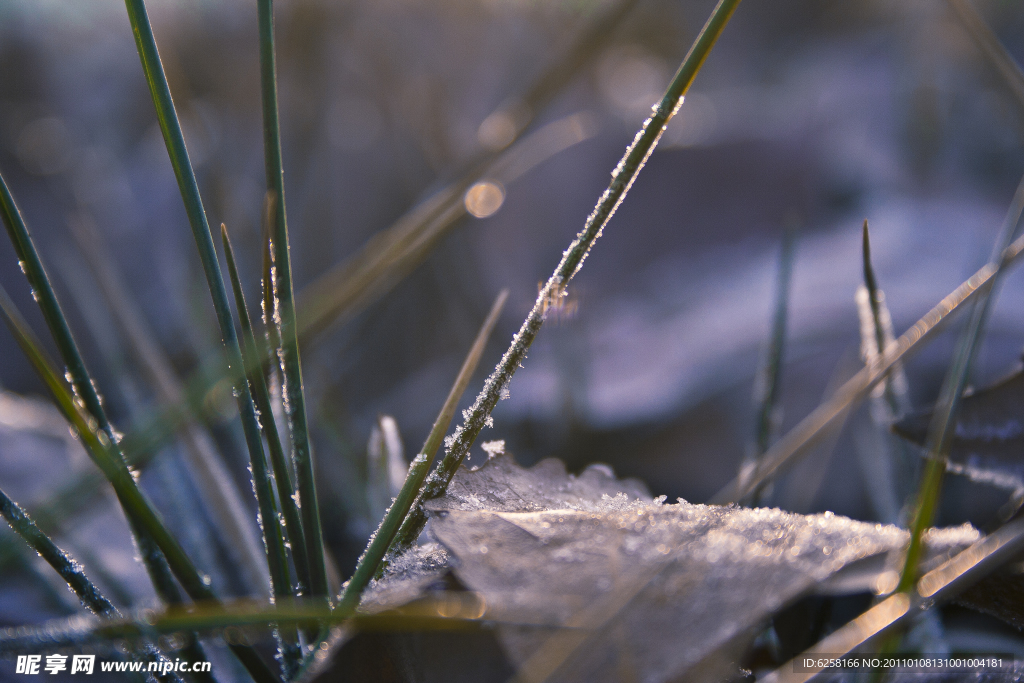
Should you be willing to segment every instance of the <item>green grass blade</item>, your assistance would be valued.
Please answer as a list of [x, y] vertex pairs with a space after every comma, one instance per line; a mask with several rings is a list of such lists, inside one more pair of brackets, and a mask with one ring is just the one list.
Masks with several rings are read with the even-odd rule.
[[[870, 237], [868, 221], [864, 220], [862, 232], [862, 246], [864, 281], [868, 304], [870, 308], [875, 351], [875, 356], [882, 357], [891, 341], [891, 319], [885, 309], [884, 295], [878, 286], [871, 259]], [[893, 420], [906, 412], [906, 388], [899, 385], [905, 382], [901, 367], [897, 366], [884, 381], [884, 396]]]
[[[115, 459], [115, 466], [126, 467], [113, 429], [107, 418], [100, 398], [84, 362], [28, 230], [5, 181], [0, 175], [0, 212], [24, 273], [28, 281], [67, 370], [65, 377], [71, 385], [74, 395], [81, 402], [91, 429], [100, 429], [104, 434], [110, 451]], [[180, 594], [165, 561], [153, 540], [139, 521], [126, 510], [128, 520], [144, 561], [148, 573], [159, 596], [166, 602], [172, 603], [180, 601]]]
[[[113, 487], [116, 495], [140, 542], [139, 548], [147, 567], [162, 565], [161, 554], [171, 572], [192, 599], [197, 601], [216, 600], [216, 595], [208, 585], [182, 548], [166, 528], [154, 509], [138, 487], [133, 477], [105, 431], [99, 429], [96, 421], [86, 414], [65, 384], [5, 290], [0, 286], [0, 313], [23, 351], [55, 400], [57, 406], [81, 439], [87, 452]], [[238, 646], [231, 648], [259, 683], [270, 683], [278, 680], [254, 650]]]
[[352, 625], [357, 631], [398, 632], [450, 631], [476, 631], [489, 628], [488, 624], [480, 619], [484, 605], [480, 596], [469, 591], [435, 592], [412, 605], [380, 614], [343, 615], [336, 610], [332, 611], [320, 600], [287, 600], [271, 604], [245, 600], [168, 609], [162, 612], [138, 613], [115, 620], [51, 623], [36, 627], [28, 626], [0, 631], [0, 657], [6, 657], [32, 647], [42, 638], [51, 647], [77, 647], [103, 645], [117, 640], [132, 641], [154, 635], [179, 633], [184, 630], [219, 631], [233, 627], [243, 629], [261, 626], [269, 622], [300, 626], [322, 623]]
[[67, 583], [71, 589], [86, 607], [98, 616], [116, 618], [121, 616], [113, 605], [89, 579], [81, 568], [44, 533], [38, 527], [21, 507], [0, 490], [0, 512], [15, 532], [25, 540]]
[[[272, 402], [263, 371], [261, 348], [257, 343], [248, 312], [244, 307], [244, 302], [234, 269], [233, 256], [229, 261], [236, 298], [236, 308], [241, 305], [240, 320], [247, 349], [248, 358], [242, 358], [246, 363], [256, 406], [262, 417], [261, 423], [264, 428], [285, 527], [287, 541], [291, 547], [291, 554], [296, 570], [300, 593], [310, 586], [305, 540], [300, 512], [293, 497], [295, 490], [282, 440], [274, 416]], [[231, 253], [225, 229], [224, 236], [226, 253]]]
[[[275, 281], [277, 273], [274, 261], [273, 234], [276, 211], [276, 203], [273, 192], [268, 191], [265, 196], [262, 241], [263, 270], [262, 277], [262, 310], [268, 345], [271, 352], [276, 354], [281, 347], [280, 326], [281, 321], [276, 294], [277, 289]], [[268, 368], [268, 374], [280, 372], [280, 363], [271, 363]]]
[[[453, 435], [444, 457], [425, 482], [420, 499], [426, 500], [442, 495], [508, 385], [541, 327], [551, 303], [560, 301], [571, 278], [578, 272], [591, 248], [623, 199], [656, 145], [668, 122], [681, 105], [684, 96], [728, 21], [739, 4], [739, 0], [720, 0], [669, 85], [663, 97], [627, 149], [626, 153], [612, 173], [612, 181], [599, 200], [583, 229], [565, 252], [555, 271], [539, 293], [534, 306], [514, 338], [510, 347], [486, 382], [463, 423]], [[402, 533], [404, 538], [416, 538], [425, 522], [425, 517], [418, 517], [417, 523]]]
[[933, 415], [926, 444], [928, 454], [918, 491], [911, 524], [911, 538], [897, 591], [909, 591], [918, 578], [918, 565], [923, 551], [922, 540], [925, 530], [933, 523], [938, 506], [951, 440], [955, 430], [957, 413], [984, 328], [1001, 279], [1009, 262], [1007, 248], [1016, 232], [1024, 210], [1024, 178], [1022, 176], [997, 239], [988, 265], [993, 269], [990, 287], [978, 297], [973, 305], [969, 322], [961, 334], [953, 361], [948, 369]]
[[[288, 556], [282, 531], [281, 516], [273, 485], [261, 444], [259, 450], [249, 449], [254, 456], [251, 462], [253, 482], [261, 518], [261, 526], [271, 580], [272, 596], [276, 598], [293, 595], [293, 585], [288, 564]], [[253, 396], [262, 396], [265, 408], [269, 410], [269, 398], [245, 300], [226, 226], [221, 224], [221, 234], [227, 265], [243, 336], [243, 364]], [[282, 662], [286, 677], [294, 672], [301, 658], [297, 635], [294, 631], [283, 633], [281, 652], [283, 657]], [[277, 441], [277, 451], [281, 450], [272, 413], [267, 412], [264, 421], [268, 443], [273, 450], [273, 442]], [[259, 424], [249, 426], [257, 430], [255, 438], [259, 439]]]
[[[755, 487], [770, 479], [799, 460], [802, 455], [827, 432], [827, 428], [864, 397], [913, 351], [918, 350], [948, 317], [990, 287], [997, 267], [989, 262], [935, 306], [889, 347], [876, 366], [864, 368], [848, 381], [828, 400], [817, 408], [772, 446], [766, 454], [756, 476], [742, 486], [737, 478], [724, 486], [709, 502], [713, 504], [725, 504], [739, 500]], [[1018, 238], [1003, 253], [1001, 259], [1004, 268], [1017, 261], [1024, 253], [1024, 238]]]
[[[877, 432], [866, 436], [874, 439], [874, 444], [858, 448], [868, 485], [869, 494], [878, 520], [887, 523], [906, 524], [907, 501], [916, 484], [920, 458], [906, 442], [890, 433], [893, 423], [909, 410], [908, 387], [902, 364], [896, 364], [869, 398], [869, 413]], [[864, 283], [857, 288], [855, 296], [860, 326], [861, 356], [867, 366], [876, 365], [891, 344], [895, 342], [891, 316], [885, 302], [884, 292], [879, 288], [872, 263], [869, 227], [865, 219], [862, 234], [862, 254]]]
[[[98, 616], [107, 620], [121, 619], [121, 614], [86, 575], [82, 567], [57, 546], [33, 521], [24, 510], [0, 489], [0, 513], [15, 532], [47, 562], [64, 580], [86, 608]], [[160, 652], [149, 643], [143, 646], [142, 661], [149, 662], [161, 662], [166, 660]], [[180, 678], [175, 675], [165, 677], [166, 680], [180, 681]], [[44, 637], [35, 637], [36, 642], [48, 642]], [[204, 677], [205, 680], [213, 681], [212, 677]]]
[[323, 539], [302, 379], [295, 315], [281, 153], [274, 42], [273, 0], [257, 0], [258, 9], [265, 162], [268, 193], [273, 197], [271, 221], [274, 227], [271, 248], [276, 273], [274, 294], [279, 306], [281, 323], [279, 352], [282, 369], [284, 404], [287, 417], [305, 540], [310, 594], [329, 599]]
[[262, 458], [262, 444], [255, 416], [255, 407], [245, 379], [238, 340], [230, 313], [230, 308], [212, 236], [186, 147], [179, 120], [176, 113], [151, 26], [143, 0], [125, 0], [138, 51], [156, 110], [161, 130], [203, 266], [227, 355], [230, 374], [234, 380], [238, 407], [251, 460]]
[[476, 368], [487, 342], [508, 297], [508, 289], [499, 293], [472, 346], [463, 363], [445, 402], [420, 452], [412, 461], [405, 481], [398, 495], [384, 517], [359, 561], [353, 575], [338, 598], [338, 609], [343, 613], [354, 613], [363, 590], [375, 576], [392, 544], [397, 548], [403, 545], [400, 529], [420, 491], [429, 469], [455, 413], [458, 403]]
[[143, 0], [125, 0], [138, 50], [157, 113], [159, 123], [204, 269], [227, 356], [230, 376], [234, 379], [238, 406], [251, 458], [255, 459], [262, 446], [257, 437], [254, 441], [255, 408], [243, 375], [240, 348], [230, 312], [230, 307], [213, 240], [179, 122]]
[[67, 378], [76, 394], [83, 402], [85, 408], [112, 441], [115, 433], [108, 421], [100, 398], [97, 393], [67, 322], [28, 230], [5, 181], [0, 174], [0, 212], [22, 268], [30, 286], [67, 369]]
[[[262, 519], [263, 534], [274, 597], [292, 594], [292, 588], [285, 547], [281, 531], [280, 514], [266, 459], [260, 456], [251, 462], [255, 491]], [[251, 323], [226, 226], [221, 224], [221, 235], [228, 272], [234, 295], [243, 337], [243, 364], [254, 395], [267, 395], [266, 387], [256, 355], [256, 343], [251, 328]], [[271, 414], [264, 427], [269, 434], [273, 420]], [[261, 448], [258, 455], [264, 455]]]
[[144, 0], [125, 0], [139, 55], [156, 110], [158, 121], [195, 240], [211, 293], [218, 322], [231, 360], [235, 360], [234, 355], [238, 345], [231, 319], [228, 300], [222, 279], [213, 239], [173, 102], [145, 5]]

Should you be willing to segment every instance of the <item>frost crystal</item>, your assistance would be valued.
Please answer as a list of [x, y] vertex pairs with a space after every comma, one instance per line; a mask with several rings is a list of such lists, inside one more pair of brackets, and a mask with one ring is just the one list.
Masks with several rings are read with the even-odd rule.
[[496, 440], [492, 441], [484, 442], [481, 446], [483, 450], [487, 453], [489, 458], [493, 458], [497, 456], [505, 453], [505, 440]]

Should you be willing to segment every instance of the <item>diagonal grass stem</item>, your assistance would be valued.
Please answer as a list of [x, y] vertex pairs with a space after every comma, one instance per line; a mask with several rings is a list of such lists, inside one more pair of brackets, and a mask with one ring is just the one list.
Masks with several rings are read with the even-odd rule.
[[[627, 149], [626, 153], [612, 172], [612, 181], [600, 198], [583, 229], [569, 246], [551, 277], [541, 289], [534, 306], [513, 339], [510, 347], [484, 385], [483, 389], [466, 415], [465, 421], [452, 436], [444, 458], [426, 480], [422, 493], [415, 504], [418, 510], [420, 502], [442, 495], [502, 395], [506, 392], [510, 381], [544, 322], [548, 307], [566, 296], [566, 286], [582, 265], [591, 248], [626, 195], [646, 161], [653, 152], [668, 122], [681, 106], [683, 98], [738, 4], [740, 0], [720, 0], [670, 83], [666, 92]], [[404, 542], [419, 535], [426, 518], [418, 514], [417, 522], [402, 531]]]
[[[949, 316], [990, 286], [997, 267], [990, 263], [980, 269], [935, 306], [890, 346], [875, 365], [864, 368], [848, 381], [827, 401], [820, 405], [769, 449], [756, 476], [744, 485], [735, 479], [722, 488], [709, 502], [713, 504], [725, 504], [739, 500], [755, 487], [777, 475], [786, 467], [796, 463], [808, 447], [818, 442], [830, 425], [870, 392], [881, 381], [911, 352], [917, 350]], [[1024, 252], [1024, 238], [1018, 238], [1003, 252], [1002, 261], [1004, 267], [1016, 262]]]
[[121, 615], [114, 606], [87, 577], [81, 567], [54, 543], [33, 521], [21, 507], [0, 490], [0, 512], [15, 532], [25, 540], [61, 577], [86, 607], [99, 617], [117, 618]]
[[1001, 279], [1010, 260], [1007, 248], [1016, 233], [1024, 208], [1024, 178], [1022, 176], [996, 241], [988, 266], [992, 270], [991, 284], [974, 302], [969, 321], [961, 334], [953, 361], [948, 369], [931, 422], [926, 443], [928, 457], [925, 463], [911, 524], [911, 538], [897, 591], [909, 591], [917, 579], [919, 561], [923, 551], [922, 540], [924, 532], [933, 522], [937, 510], [951, 442], [956, 426], [956, 418], [980, 339]]
[[362, 592], [376, 574], [392, 544], [399, 548], [403, 546], [403, 537], [400, 531], [420, 490], [444, 436], [453, 418], [460, 400], [478, 364], [484, 349], [507, 299], [508, 289], [499, 293], [470, 350], [419, 454], [414, 458], [400, 492], [384, 517], [358, 562], [352, 578], [347, 582], [338, 601], [338, 609], [343, 613], [354, 612]]

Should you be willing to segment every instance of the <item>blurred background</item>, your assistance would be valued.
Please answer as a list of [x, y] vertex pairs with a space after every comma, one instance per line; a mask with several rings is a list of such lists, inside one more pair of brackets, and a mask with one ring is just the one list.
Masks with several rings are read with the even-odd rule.
[[[502, 439], [523, 465], [558, 456], [575, 472], [596, 461], [644, 481], [652, 492], [703, 503], [734, 475], [756, 432], [754, 386], [770, 335], [782, 235], [794, 230], [795, 252], [777, 434], [793, 425], [862, 365], [854, 293], [862, 278], [861, 223], [871, 222], [875, 269], [899, 334], [985, 262], [1024, 168], [1024, 102], [949, 3], [938, 0], [836, 2], [747, 0], [741, 4], [649, 163], [569, 290], [569, 301], [546, 325], [481, 440]], [[394, 416], [409, 458], [422, 443], [480, 323], [500, 288], [510, 287], [510, 300], [464, 402], [470, 402], [604, 188], [613, 168], [713, 7], [708, 0], [290, 0], [277, 6], [281, 111], [293, 272], [301, 303], [320, 312], [301, 347], [327, 542], [342, 575], [348, 573], [378, 517], [367, 492], [367, 444], [380, 415]], [[160, 361], [184, 382], [219, 348], [214, 313], [122, 5], [116, 1], [0, 0], [0, 166], [25, 215], [113, 416], [127, 434], [166, 399], [123, 320], [133, 320]], [[224, 222], [232, 232], [251, 306], [260, 300], [263, 169], [255, 6], [238, 0], [152, 0], [148, 6], [212, 226]], [[31, 511], [91, 469], [8, 334], [0, 334], [2, 485]], [[800, 512], [828, 510], [862, 519], [879, 519], [862, 458], [871, 421], [863, 408], [774, 489], [770, 503]], [[90, 503], [61, 526], [70, 545], [137, 597], [147, 591], [126, 538], [107, 499]], [[375, 272], [374, 285], [332, 305], [338, 269], [374, 263], [374, 237], [429, 202], [447, 202], [424, 247]], [[992, 317], [973, 381], [980, 387], [1015, 369], [1024, 343], [1023, 279], [1011, 273]], [[167, 512], [204, 498], [181, 446], [170, 445], [146, 468], [142, 483]], [[953, 478], [949, 481], [942, 522], [988, 524], [1007, 492]], [[934, 401], [956, 337], [948, 332], [907, 364], [910, 403], [922, 409]], [[228, 401], [203, 437], [216, 446], [242, 503], [251, 507], [244, 445]], [[1010, 0], [975, 0], [973, 6], [1012, 56], [1024, 60], [1024, 8]], [[39, 331], [44, 329], [10, 246], [1, 246], [0, 279]], [[18, 623], [28, 610], [52, 614], [59, 596], [5, 590], [2, 620]], [[19, 587], [36, 583], [29, 561], [4, 569]], [[215, 574], [214, 580], [241, 594], [257, 579]], [[173, 519], [198, 547], [205, 531]]]

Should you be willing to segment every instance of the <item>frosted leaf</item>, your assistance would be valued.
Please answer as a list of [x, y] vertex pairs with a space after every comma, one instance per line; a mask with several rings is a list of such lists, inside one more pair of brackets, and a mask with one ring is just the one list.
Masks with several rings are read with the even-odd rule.
[[393, 606], [406, 603], [419, 597], [434, 584], [442, 580], [449, 572], [449, 555], [443, 547], [434, 542], [420, 546], [416, 546], [399, 556], [390, 558], [386, 575], [370, 583], [362, 599], [360, 610], [369, 613], [374, 613], [388, 609]]
[[[520, 468], [509, 455], [498, 455], [476, 470], [459, 470], [444, 497], [426, 503], [431, 533], [447, 553], [448, 581], [481, 597], [486, 604], [485, 619], [496, 625], [496, 636], [516, 669], [540, 657], [559, 656], [557, 681], [618, 681], [617, 656], [627, 647], [637, 681], [717, 680], [726, 679], [766, 618], [832, 579], [905, 545], [909, 534], [895, 526], [858, 522], [829, 513], [805, 516], [778, 510], [712, 506], [653, 499], [639, 482], [617, 480], [608, 466], [593, 465], [574, 477], [559, 461], [547, 460], [529, 469]], [[375, 584], [362, 609], [380, 609], [406, 602], [413, 587], [434, 585], [445, 576], [438, 566], [416, 574], [424, 559], [422, 547], [393, 560], [395, 573]], [[968, 526], [927, 533], [928, 567], [978, 539], [978, 531]], [[880, 565], [866, 575], [876, 578]]]
[[627, 501], [646, 502], [652, 498], [642, 483], [636, 480], [617, 480], [607, 466], [591, 465], [578, 476], [567, 474], [563, 462], [553, 459], [545, 460], [529, 469], [520, 468], [508, 454], [495, 457], [471, 474], [465, 470], [460, 470], [450, 484], [444, 497], [425, 503], [424, 508], [430, 511], [453, 510], [534, 511], [549, 509], [572, 509], [598, 512], [605, 507], [601, 497], [603, 493], [612, 496], [622, 493]]

